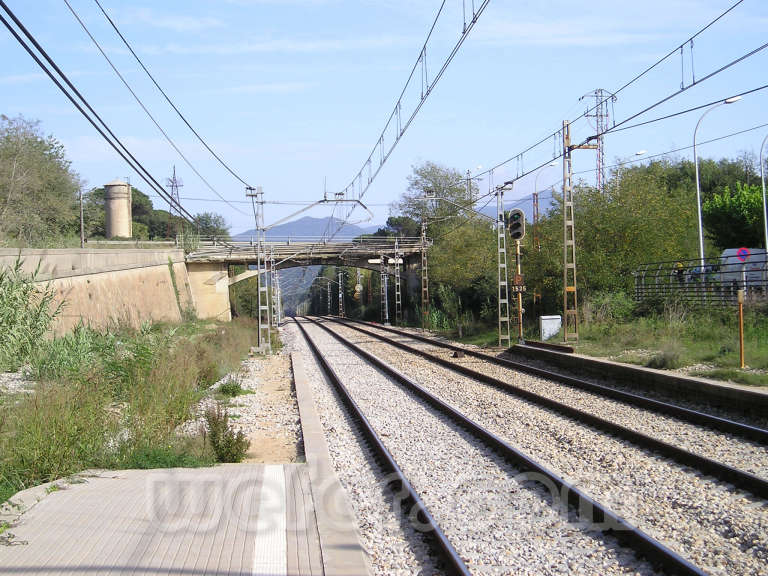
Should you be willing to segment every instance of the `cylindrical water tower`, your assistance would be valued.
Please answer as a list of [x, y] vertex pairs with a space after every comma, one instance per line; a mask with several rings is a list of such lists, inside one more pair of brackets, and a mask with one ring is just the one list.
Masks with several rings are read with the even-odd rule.
[[105, 228], [107, 238], [121, 237], [128, 238], [132, 238], [132, 218], [131, 191], [130, 184], [116, 180], [105, 185]]

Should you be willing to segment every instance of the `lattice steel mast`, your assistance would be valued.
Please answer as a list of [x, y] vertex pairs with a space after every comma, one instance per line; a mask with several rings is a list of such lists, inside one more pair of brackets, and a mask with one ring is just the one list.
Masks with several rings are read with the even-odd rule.
[[266, 234], [264, 222], [264, 203], [262, 186], [258, 186], [255, 190], [251, 187], [246, 187], [246, 196], [251, 198], [253, 205], [257, 240], [256, 244], [258, 289], [258, 324], [259, 350], [264, 353], [271, 353], [271, 346], [270, 329], [271, 323], [268, 286], [270, 278], [266, 248]]
[[509, 292], [507, 263], [506, 234], [503, 206], [503, 186], [496, 189], [497, 205], [497, 217], [496, 224], [498, 257], [497, 255], [498, 271], [498, 339], [500, 347], [507, 347], [511, 346], [510, 329]]
[[604, 132], [609, 128], [610, 118], [611, 116], [609, 110], [617, 99], [615, 95], [608, 91], [600, 88], [593, 91], [581, 97], [580, 100], [587, 98], [594, 98], [594, 106], [585, 112], [586, 119], [594, 119], [593, 127], [596, 135], [596, 188], [602, 192], [606, 182], [605, 165]]

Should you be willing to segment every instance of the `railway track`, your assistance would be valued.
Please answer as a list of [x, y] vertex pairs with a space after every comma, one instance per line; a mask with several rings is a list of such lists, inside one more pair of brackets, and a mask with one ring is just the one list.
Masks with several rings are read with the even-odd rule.
[[[367, 421], [370, 434], [380, 437], [374, 442], [391, 451], [388, 459], [401, 463], [401, 474], [417, 477], [412, 480], [399, 480], [423, 496], [411, 495], [419, 514], [431, 519], [439, 535], [436, 540], [455, 547], [438, 546], [453, 572], [464, 573], [467, 567], [483, 571], [508, 558], [511, 566], [538, 548], [540, 554], [509, 570], [513, 573], [551, 573], [553, 563], [566, 562], [564, 572], [583, 570], [594, 573], [648, 573], [652, 568], [638, 559], [643, 558], [669, 574], [706, 574], [703, 570], [661, 542], [635, 526], [544, 465], [514, 447], [502, 437], [468, 417], [415, 381], [323, 324], [312, 322], [299, 326], [334, 386], [344, 389], [345, 404], [356, 412], [355, 421]], [[460, 477], [462, 499], [436, 497], [441, 485], [453, 483]], [[482, 517], [487, 525], [479, 530], [472, 527]], [[541, 538], [554, 538], [554, 544], [541, 546]], [[456, 557], [465, 562], [463, 567], [455, 561]]]
[[[417, 347], [409, 344], [408, 340], [424, 342], [410, 334], [399, 332], [396, 339], [384, 335], [379, 332], [393, 333], [390, 329], [368, 326], [362, 327], [356, 323], [333, 321], [399, 349], [515, 396], [632, 443], [644, 449], [651, 450], [684, 466], [688, 466], [745, 490], [762, 499], [768, 499], [768, 450], [762, 442], [742, 441], [744, 448], [734, 460], [748, 460], [763, 464], [754, 467], [760, 475], [720, 461], [715, 457], [699, 453], [708, 447], [705, 443], [740, 442], [722, 434], [724, 426], [730, 435], [735, 429], [744, 432], [739, 436], [762, 439], [764, 430], [715, 417], [705, 421], [706, 414], [700, 413], [701, 420], [707, 422], [707, 429], [714, 428], [717, 433], [710, 433], [699, 427], [676, 424], [665, 441], [654, 435], [653, 426], [647, 426], [655, 411], [670, 415], [676, 406], [666, 404], [660, 412], [646, 406], [641, 410], [622, 411], [621, 415], [639, 424], [633, 427], [615, 422], [617, 413], [605, 418], [605, 410], [577, 407], [556, 399], [557, 390], [545, 395], [526, 387], [509, 383], [511, 373], [504, 373], [515, 368], [507, 365], [507, 361], [475, 352], [474, 357], [486, 361], [490, 358], [501, 360], [501, 364], [494, 362], [489, 364], [504, 366], [505, 371], [483, 369], [482, 364], [475, 362], [470, 365], [458, 359], [436, 354], [423, 346]], [[687, 449], [678, 445], [685, 440], [688, 445], [697, 443], [689, 441], [691, 434], [697, 434], [702, 445]], [[581, 399], [581, 407], [600, 400], [591, 395]], [[433, 342], [428, 342], [429, 346], [440, 348]], [[662, 423], [666, 425], [669, 420], [665, 418]]]
[[[350, 324], [356, 324], [425, 344], [430, 347], [453, 351], [505, 368], [536, 376], [574, 388], [662, 414], [666, 414], [687, 422], [706, 426], [719, 431], [730, 433], [768, 445], [768, 430], [755, 426], [710, 414], [703, 411], [690, 409], [671, 402], [667, 402], [596, 383], [586, 379], [576, 377], [496, 356], [433, 338], [394, 328], [357, 320], [348, 319], [343, 322]], [[336, 318], [327, 317], [331, 320], [340, 321]]]
[[[603, 502], [685, 558], [715, 574], [762, 574], [768, 558], [768, 511], [764, 497], [737, 489], [690, 464], [681, 464], [656, 450], [632, 440], [622, 439], [615, 431], [607, 435], [600, 428], [529, 400], [445, 365], [436, 364], [417, 354], [381, 340], [371, 333], [385, 331], [371, 328], [323, 321], [323, 325], [354, 343], [369, 354], [380, 357], [480, 424], [583, 488], [589, 496]], [[726, 433], [680, 421], [631, 406], [620, 409], [612, 406], [612, 415], [627, 425], [630, 418], [641, 419], [631, 423], [660, 435], [661, 425], [666, 426], [667, 441], [680, 440], [703, 451], [716, 453], [722, 449], [710, 445], [732, 446], [732, 461], [753, 464], [753, 470], [746, 475], [763, 483], [768, 465], [768, 451], [759, 443]], [[469, 363], [523, 387], [522, 379], [530, 377], [472, 358], [454, 359], [443, 349], [443, 360], [450, 363]], [[579, 401], [596, 412], [607, 409], [592, 395]], [[556, 396], [565, 393], [549, 381], [538, 384]], [[586, 396], [585, 391], [570, 389], [568, 400], [575, 394]], [[400, 334], [395, 340], [413, 340], [410, 334]], [[738, 474], [742, 466], [729, 466]]]

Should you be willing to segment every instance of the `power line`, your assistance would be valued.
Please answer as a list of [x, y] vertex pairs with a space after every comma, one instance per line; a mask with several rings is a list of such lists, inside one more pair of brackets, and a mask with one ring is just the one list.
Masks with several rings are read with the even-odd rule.
[[[627, 126], [618, 127], [607, 130], [604, 134], [610, 134], [665, 120], [682, 115], [708, 107], [723, 101], [725, 99], [721, 98], [707, 103], [689, 108], [663, 116], [652, 119]], [[733, 94], [728, 97], [740, 97], [760, 91], [768, 88], [768, 84], [737, 94]]]
[[[651, 65], [613, 92], [614, 95], [617, 95], [628, 87], [636, 82], [672, 56], [680, 52], [682, 57], [682, 51], [687, 44], [693, 49], [693, 41], [699, 36], [723, 18], [741, 4], [745, 0], [737, 0], [736, 2], [679, 45]], [[603, 102], [595, 104], [595, 108], [605, 103]], [[594, 111], [588, 109], [586, 113]], [[694, 84], [698, 83], [694, 79]]]
[[[427, 62], [427, 50], [431, 36], [443, 12], [447, 0], [443, 0], [433, 21], [425, 41], [413, 66], [404, 86], [386, 123], [368, 157], [348, 185], [340, 192], [349, 198], [353, 197], [357, 188], [357, 200], [362, 199], [416, 116], [475, 25], [478, 19], [491, 0], [482, 0], [476, 10], [473, 3], [472, 17], [468, 25], [465, 18], [462, 33], [436, 75], [429, 81]], [[402, 109], [403, 99], [419, 66], [421, 64], [421, 97], [407, 121], [402, 124]], [[389, 149], [385, 151], [384, 144], [384, 139], [393, 122], [397, 122], [393, 141]], [[347, 222], [357, 206], [353, 204], [342, 221]], [[373, 170], [372, 165], [377, 149], [379, 153], [379, 159], [378, 166]], [[364, 183], [363, 179], [363, 173], [367, 167], [368, 175]]]
[[[639, 163], [655, 158], [662, 157], [679, 152], [691, 149], [693, 145], [688, 145], [652, 155], [616, 163], [605, 167], [609, 169], [620, 167], [628, 164]], [[763, 128], [768, 127], [768, 123], [764, 123], [749, 128], [733, 132], [717, 137], [699, 142], [696, 146], [701, 146], [736, 136]], [[437, 240], [454, 232], [468, 223], [473, 216], [469, 215], [460, 223], [439, 236], [433, 238], [433, 240]], [[531, 199], [533, 194], [529, 194], [516, 199], [506, 207], [515, 207]], [[554, 194], [543, 192], [539, 192], [539, 198], [551, 198]], [[593, 172], [593, 168], [581, 171], [575, 172], [573, 174], [583, 174]], [[547, 190], [558, 184], [559, 180], [541, 188]], [[483, 210], [490, 202], [490, 198], [483, 206], [477, 209], [479, 211]], [[477, 200], [487, 197], [494, 193], [489, 192], [478, 198]], [[453, 215], [458, 216], [460, 210], [456, 210]], [[467, 208], [477, 202], [475, 201], [470, 205], [462, 207]]]
[[[750, 57], [768, 47], [767, 43], [743, 55], [687, 86], [678, 90], [652, 105], [614, 125], [607, 133], [662, 104], [692, 87], [701, 83], [713, 77], [734, 65]], [[745, 0], [739, 0], [708, 23], [689, 38], [616, 90], [612, 91], [615, 96], [637, 81], [692, 41], [740, 5]], [[517, 159], [522, 165], [523, 156], [551, 139], [556, 139], [560, 132], [560, 128], [550, 133], [511, 157], [497, 164], [485, 171], [474, 175], [473, 179], [480, 178]], [[562, 157], [554, 153], [550, 159], [533, 169], [516, 176], [520, 178], [547, 164], [550, 161]], [[571, 125], [594, 111], [594, 107], [589, 109], [571, 121]], [[588, 141], [600, 136], [602, 134], [597, 134], [586, 140]], [[594, 105], [599, 107], [603, 102]]]
[[[768, 41], [757, 48], [733, 60], [702, 78], [695, 83], [685, 87], [665, 97], [651, 105], [623, 120], [604, 132], [604, 134], [609, 132], [618, 130], [622, 125], [653, 109], [675, 97], [692, 87], [701, 83], [719, 74], [736, 64], [760, 52], [768, 47]], [[764, 88], [762, 87], [743, 93], [746, 94]]]
[[171, 146], [179, 155], [187, 165], [214, 194], [224, 201], [232, 208], [242, 214], [248, 214], [232, 204], [218, 192], [196, 168], [161, 126], [148, 109], [120, 72], [95, 38], [91, 33], [81, 18], [71, 5], [68, 0], [63, 1], [88, 36], [108, 63], [112, 69], [145, 113], [152, 122]]
[[[71, 93], [62, 84], [48, 67], [17, 32], [4, 16], [0, 13], [0, 20], [17, 41], [76, 108], [89, 122], [105, 140], [139, 175], [148, 185], [162, 196], [169, 204], [176, 207], [190, 223], [196, 220], [180, 203], [176, 204], [159, 183], [130, 152], [92, 107], [21, 22], [3, 0], [0, 0], [0, 5], [7, 14], [53, 69], [72, 91], [93, 116], [89, 115]], [[96, 119], [101, 126], [97, 124]]]
[[143, 62], [138, 56], [130, 44], [118, 28], [115, 23], [102, 6], [99, 0], [93, 0], [100, 10], [127, 48], [150, 79], [163, 96], [168, 103], [196, 137], [218, 162], [235, 178], [246, 187], [251, 186], [240, 176], [217, 154], [194, 128], [155, 79]]

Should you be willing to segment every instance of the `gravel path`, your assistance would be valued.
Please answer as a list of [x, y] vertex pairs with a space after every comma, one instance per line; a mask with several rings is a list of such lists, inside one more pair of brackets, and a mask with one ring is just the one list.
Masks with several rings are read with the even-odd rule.
[[[665, 442], [681, 447], [692, 452], [768, 479], [768, 447], [731, 434], [716, 431], [648, 410], [555, 382], [468, 356], [461, 358], [452, 358], [452, 351], [409, 338], [368, 327], [364, 329], [369, 330], [479, 372], [603, 418], [623, 425]], [[343, 328], [343, 335], [371, 340], [371, 336], [364, 336], [350, 328]]]
[[[713, 574], [768, 574], [768, 507], [766, 503], [655, 456], [548, 411], [438, 366], [353, 330], [331, 322], [332, 328], [370, 352], [384, 358], [391, 364], [467, 415], [576, 484], [582, 486], [586, 492], [682, 555]], [[517, 379], [535, 378], [517, 373]]]
[[[210, 388], [207, 394], [195, 407], [195, 416], [179, 427], [179, 435], [193, 436], [198, 434], [206, 427], [204, 413], [219, 401], [226, 405], [232, 427], [243, 432], [252, 441], [244, 460], [247, 463], [291, 463], [304, 461], [304, 453], [300, 419], [290, 364], [290, 352], [282, 350], [270, 356], [252, 355], [243, 362], [238, 370], [223, 377]], [[230, 399], [225, 398], [217, 400], [216, 394], [221, 385], [232, 380], [237, 381], [246, 393]]]
[[647, 563], [638, 560], [632, 552], [620, 546], [612, 539], [578, 525], [561, 516], [550, 504], [549, 494], [516, 478], [519, 472], [488, 451], [484, 446], [437, 415], [365, 362], [354, 356], [320, 328], [311, 325], [306, 328], [321, 348], [325, 357], [343, 379], [373, 425], [448, 537], [474, 572], [485, 574], [649, 574], [654, 572]]
[[393, 511], [391, 493], [380, 484], [381, 477], [380, 470], [368, 448], [361, 445], [361, 440], [350, 423], [332, 388], [321, 372], [311, 352], [295, 324], [290, 321], [283, 329], [282, 335], [285, 353], [296, 351], [302, 354], [305, 360], [305, 369], [312, 389], [313, 399], [325, 433], [332, 463], [349, 500], [358, 523], [362, 542], [369, 555], [374, 573], [379, 576], [420, 574], [425, 576], [440, 574], [429, 554], [429, 549], [421, 534], [415, 531], [401, 513]]
[[[252, 392], [230, 400], [229, 412], [234, 426], [244, 432], [252, 442], [245, 461], [265, 463], [304, 461], [303, 447], [300, 420], [290, 364], [290, 353], [282, 348], [278, 353], [269, 356], [255, 355], [244, 361], [237, 376], [243, 388]], [[284, 334], [285, 328], [279, 328]]]

